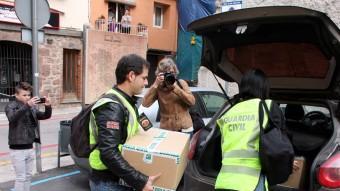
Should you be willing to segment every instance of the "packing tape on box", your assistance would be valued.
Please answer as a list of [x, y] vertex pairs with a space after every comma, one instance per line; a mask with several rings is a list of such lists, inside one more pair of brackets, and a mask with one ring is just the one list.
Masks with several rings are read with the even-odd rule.
[[148, 164], [151, 164], [153, 160], [153, 153], [157, 153], [156, 147], [167, 137], [167, 133], [165, 131], [161, 131], [157, 136], [153, 137], [153, 139], [151, 143], [146, 147], [148, 152], [144, 154], [143, 161]]

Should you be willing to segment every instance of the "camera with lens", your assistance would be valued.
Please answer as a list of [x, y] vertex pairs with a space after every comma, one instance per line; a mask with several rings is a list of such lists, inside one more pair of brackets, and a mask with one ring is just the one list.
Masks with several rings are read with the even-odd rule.
[[172, 85], [176, 82], [176, 78], [174, 74], [170, 72], [165, 72], [164, 75], [164, 80], [167, 86], [168, 85]]

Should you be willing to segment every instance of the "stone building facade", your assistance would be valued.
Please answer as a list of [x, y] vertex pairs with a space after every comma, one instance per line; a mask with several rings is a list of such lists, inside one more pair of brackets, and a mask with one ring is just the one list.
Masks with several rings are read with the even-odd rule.
[[[79, 64], [81, 64], [81, 55], [83, 51], [82, 32], [78, 31], [62, 30], [45, 30], [45, 37], [43, 42], [39, 44], [39, 55], [38, 59], [39, 63], [39, 83], [40, 85], [39, 92], [41, 96], [48, 96], [51, 100], [53, 106], [58, 106], [63, 107], [66, 103], [69, 107], [70, 104], [80, 104], [81, 99], [80, 88], [72, 99], [62, 96], [64, 95], [63, 80], [64, 55], [65, 50], [74, 50], [78, 52], [80, 56], [78, 59]], [[15, 58], [16, 68], [18, 72], [24, 73], [23, 69], [17, 69], [20, 67], [25, 67], [24, 70], [28, 68], [31, 72], [32, 68], [31, 61], [21, 64], [25, 58], [19, 55], [31, 53], [31, 43], [22, 41], [21, 36], [21, 26], [6, 24], [0, 24], [0, 47], [2, 48], [1, 61], [2, 66], [8, 65], [6, 70], [2, 67], [2, 77], [10, 72], [8, 82], [11, 83], [11, 89], [6, 92], [1, 93], [13, 94], [14, 87], [13, 76], [11, 73], [14, 68], [8, 68], [13, 62], [8, 61]], [[24, 74], [18, 74], [19, 78], [17, 81], [30, 81], [31, 77], [22, 77]], [[20, 47], [29, 47], [30, 51], [26, 52], [21, 51]], [[12, 45], [18, 47], [15, 49], [5, 46], [10, 42]], [[17, 51], [14, 57], [12, 51]], [[81, 83], [81, 77], [76, 83]], [[5, 91], [5, 88], [0, 90]], [[31, 73], [27, 75], [32, 75]]]

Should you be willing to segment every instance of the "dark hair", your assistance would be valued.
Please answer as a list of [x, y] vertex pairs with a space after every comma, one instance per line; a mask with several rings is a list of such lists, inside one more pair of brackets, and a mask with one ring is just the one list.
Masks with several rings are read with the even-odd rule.
[[338, 119], [339, 121], [340, 119], [340, 103], [339, 101], [336, 109], [335, 115]]
[[143, 71], [143, 67], [149, 68], [150, 66], [149, 62], [140, 56], [139, 56], [135, 54], [128, 54], [130, 55], [123, 56], [118, 62], [117, 67], [115, 71], [117, 84], [122, 84], [126, 79], [126, 75], [129, 74], [130, 71], [133, 71], [136, 75], [140, 75]]
[[255, 98], [265, 99], [269, 97], [269, 83], [265, 74], [262, 70], [258, 69], [251, 69], [250, 71], [246, 72], [244, 76], [242, 77], [241, 82], [239, 87], [240, 93], [240, 97], [244, 99], [245, 100]]
[[29, 91], [32, 92], [33, 88], [34, 87], [30, 86], [32, 85], [26, 82], [19, 82], [15, 87], [15, 93], [17, 93], [17, 95], [20, 91], [21, 90]]

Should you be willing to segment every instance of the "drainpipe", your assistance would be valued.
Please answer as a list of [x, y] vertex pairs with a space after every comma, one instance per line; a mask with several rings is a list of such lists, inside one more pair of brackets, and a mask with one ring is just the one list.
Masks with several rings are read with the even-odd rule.
[[90, 26], [86, 24], [84, 25], [83, 26], [83, 59], [82, 76], [82, 107], [86, 106], [85, 105], [85, 102], [87, 94], [87, 80], [88, 68], [87, 70], [88, 62], [88, 57], [87, 59], [88, 51], [88, 31], [90, 27]]

